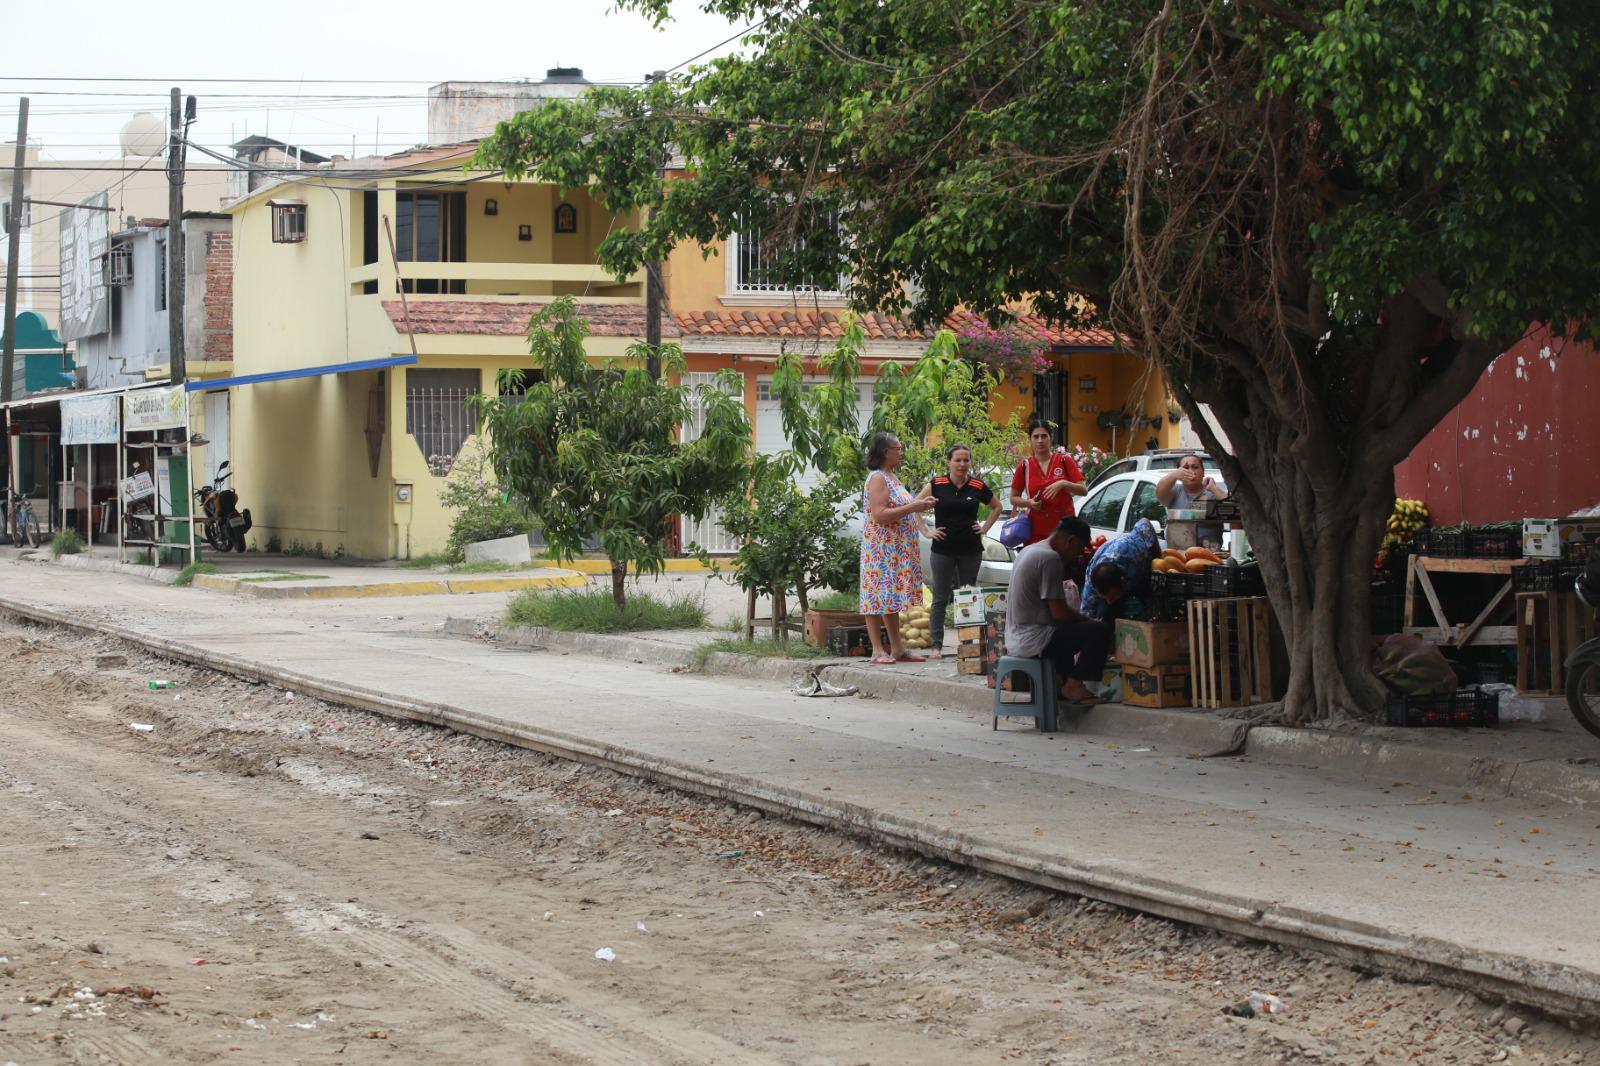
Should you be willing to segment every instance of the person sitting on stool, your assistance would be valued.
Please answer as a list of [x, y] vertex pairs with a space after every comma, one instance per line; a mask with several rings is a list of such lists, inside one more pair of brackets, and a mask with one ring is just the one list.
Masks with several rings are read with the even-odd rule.
[[[1079, 560], [1091, 537], [1089, 525], [1078, 517], [1062, 518], [1049, 538], [1028, 546], [1016, 557], [1009, 591], [1005, 635], [1006, 655], [1041, 658], [1051, 660], [1059, 683], [1059, 698], [1069, 704], [1087, 707], [1101, 702], [1083, 682], [1100, 680], [1112, 642], [1112, 625], [1089, 619], [1067, 603], [1064, 581], [1067, 566]], [[1119, 590], [1107, 589], [1105, 595], [1116, 596]]]

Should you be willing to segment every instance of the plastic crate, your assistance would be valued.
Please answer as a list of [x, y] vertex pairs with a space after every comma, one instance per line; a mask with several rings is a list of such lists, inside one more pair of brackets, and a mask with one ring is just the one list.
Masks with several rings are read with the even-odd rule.
[[1583, 567], [1556, 560], [1547, 560], [1540, 562], [1527, 562], [1512, 571], [1513, 588], [1515, 592], [1573, 592], [1576, 579]]
[[1522, 558], [1522, 539], [1520, 530], [1507, 527], [1492, 526], [1490, 527], [1475, 527], [1467, 530], [1467, 556], [1477, 558]]
[[828, 631], [827, 644], [830, 654], [837, 656], [868, 656], [872, 650], [866, 626], [844, 625], [831, 627]]
[[1496, 727], [1499, 722], [1498, 711], [1499, 695], [1474, 687], [1446, 695], [1410, 696], [1392, 693], [1388, 697], [1386, 707], [1387, 723], [1392, 726], [1407, 727]]
[[1207, 567], [1202, 576], [1206, 581], [1206, 594], [1211, 597], [1249, 597], [1265, 595], [1265, 582], [1259, 566], [1230, 566], [1225, 564]]
[[1424, 528], [1416, 538], [1417, 554], [1435, 557], [1464, 557], [1467, 552], [1467, 539], [1466, 530], [1458, 528]]

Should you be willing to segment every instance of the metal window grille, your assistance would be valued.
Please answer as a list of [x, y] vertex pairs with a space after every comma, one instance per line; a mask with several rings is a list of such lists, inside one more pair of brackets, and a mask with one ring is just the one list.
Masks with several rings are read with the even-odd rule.
[[448, 475], [465, 442], [475, 431], [475, 420], [468, 401], [478, 390], [464, 387], [408, 387], [406, 401], [406, 430], [416, 441], [432, 473], [441, 477]]
[[[777, 270], [780, 249], [775, 245], [776, 238], [767, 238], [760, 229], [741, 230], [736, 236], [735, 274], [734, 291], [748, 293], [778, 293], [801, 292], [833, 297], [842, 296], [848, 284], [848, 275], [841, 275], [831, 280], [831, 284], [819, 285], [810, 278], [797, 287], [780, 281]], [[836, 230], [840, 223], [835, 215], [833, 225]]]
[[273, 243], [296, 243], [305, 241], [307, 230], [307, 213], [305, 204], [291, 203], [273, 203], [271, 207], [272, 239]]
[[133, 283], [133, 248], [127, 244], [112, 245], [105, 257], [105, 283], [112, 287], [127, 287]]

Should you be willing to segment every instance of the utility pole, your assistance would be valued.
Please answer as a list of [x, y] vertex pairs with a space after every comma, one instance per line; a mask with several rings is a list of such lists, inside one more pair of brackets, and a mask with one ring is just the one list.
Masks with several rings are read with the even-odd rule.
[[[169, 181], [169, 202], [168, 257], [169, 375], [172, 383], [181, 385], [186, 379], [186, 362], [184, 340], [185, 250], [182, 220], [183, 207], [185, 111], [180, 89], [171, 88], [168, 173]], [[191, 118], [194, 106], [192, 96], [188, 108]]]
[[[6, 220], [8, 235], [8, 252], [5, 287], [3, 356], [0, 360], [0, 373], [4, 376], [0, 386], [0, 403], [13, 400], [13, 383], [15, 356], [18, 274], [24, 195], [23, 175], [25, 159], [29, 104], [27, 96], [19, 99], [18, 129], [13, 168], [9, 216]], [[7, 465], [6, 485], [10, 482], [10, 445], [7, 437]]]
[[[659, 348], [661, 344], [661, 319], [662, 307], [661, 262], [659, 258], [653, 258], [646, 263], [646, 341], [649, 351], [647, 370], [652, 380], [658, 379], [660, 372]], [[665, 72], [659, 70], [647, 75], [646, 80], [652, 83], [664, 80]], [[664, 181], [664, 168], [657, 166], [658, 181]]]

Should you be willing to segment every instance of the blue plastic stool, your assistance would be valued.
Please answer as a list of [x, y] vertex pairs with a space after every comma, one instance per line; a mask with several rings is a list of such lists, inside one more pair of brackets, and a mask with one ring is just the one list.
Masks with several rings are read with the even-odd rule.
[[[1037, 658], [1016, 656], [1001, 656], [996, 667], [992, 729], [998, 730], [998, 721], [1001, 716], [1024, 716], [1033, 718], [1040, 731], [1053, 732], [1057, 730], [1057, 693], [1052, 661]], [[1014, 673], [1026, 675], [1031, 681], [1029, 702], [1002, 702], [1003, 684]]]

